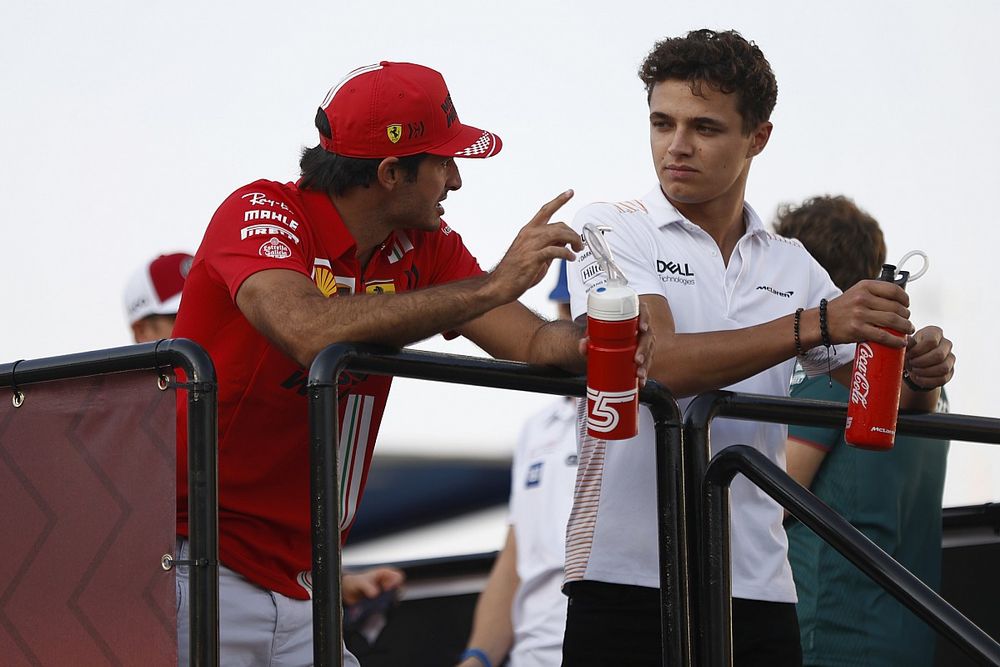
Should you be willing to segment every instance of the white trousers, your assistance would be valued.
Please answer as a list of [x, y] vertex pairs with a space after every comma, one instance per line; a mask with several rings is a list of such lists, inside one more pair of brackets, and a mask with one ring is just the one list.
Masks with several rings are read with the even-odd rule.
[[[257, 586], [227, 567], [219, 565], [219, 608], [220, 664], [224, 667], [255, 667], [261, 665], [276, 667], [308, 667], [313, 665], [312, 624], [312, 604], [310, 600], [297, 600]], [[188, 566], [178, 566], [176, 576], [178, 654], [178, 666], [185, 667], [189, 666], [189, 629]], [[188, 540], [178, 538], [177, 560], [190, 560]], [[344, 667], [360, 667], [359, 661], [344, 647]]]

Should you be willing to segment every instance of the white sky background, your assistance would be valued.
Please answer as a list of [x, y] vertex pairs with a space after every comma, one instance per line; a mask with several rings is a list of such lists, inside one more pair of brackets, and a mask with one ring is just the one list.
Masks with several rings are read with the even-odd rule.
[[[648, 150], [645, 96], [635, 70], [655, 40], [700, 27], [735, 28], [760, 45], [777, 73], [779, 94], [770, 144], [752, 167], [747, 198], [767, 222], [779, 203], [823, 193], [847, 193], [882, 222], [891, 260], [916, 247], [931, 254], [931, 271], [909, 289], [917, 326], [939, 322], [957, 345], [957, 376], [949, 388], [954, 412], [998, 416], [991, 390], [1000, 374], [992, 328], [997, 323], [993, 257], [998, 238], [994, 198], [1000, 179], [1000, 97], [996, 83], [995, 25], [1000, 24], [1000, 4], [905, 2], [526, 2], [233, 2], [219, 3], [33, 2], [6, 0], [0, 21], [0, 175], [4, 288], [0, 295], [0, 361], [34, 358], [130, 343], [120, 298], [125, 279], [140, 262], [162, 251], [194, 250], [213, 211], [233, 189], [255, 179], [295, 180], [299, 148], [317, 143], [312, 116], [328, 88], [354, 67], [383, 59], [417, 61], [443, 71], [462, 120], [500, 133], [505, 149], [496, 159], [461, 162], [465, 186], [446, 201], [446, 216], [486, 268], [493, 265], [540, 204], [569, 186], [578, 194], [564, 209], [567, 220], [587, 201], [637, 198], [655, 183]], [[549, 397], [401, 381], [394, 388], [380, 445], [383, 451], [508, 452], [522, 419]], [[953, 446], [946, 505], [1000, 497], [1000, 461], [982, 446]], [[523, 299], [548, 316], [551, 277]], [[477, 355], [471, 344], [435, 339], [417, 347]]]

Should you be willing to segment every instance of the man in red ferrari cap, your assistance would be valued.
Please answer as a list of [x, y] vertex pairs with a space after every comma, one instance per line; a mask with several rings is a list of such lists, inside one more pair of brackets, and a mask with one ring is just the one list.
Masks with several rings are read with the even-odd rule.
[[[582, 242], [568, 226], [548, 220], [573, 194], [567, 191], [546, 204], [518, 234], [499, 265], [485, 273], [454, 230], [442, 221], [444, 198], [462, 185], [455, 158], [483, 158], [498, 154], [502, 144], [497, 135], [462, 123], [442, 75], [429, 68], [407, 63], [384, 62], [354, 70], [328, 93], [315, 117], [321, 144], [302, 151], [298, 182], [257, 181], [235, 191], [216, 211], [190, 269], [174, 335], [193, 339], [208, 349], [217, 369], [219, 390], [220, 630], [223, 664], [312, 664], [308, 424], [306, 386], [309, 366], [317, 353], [333, 342], [366, 342], [401, 347], [440, 332], [468, 337], [493, 356], [582, 370], [579, 327], [569, 322], [545, 322], [516, 300], [543, 277], [553, 258], [572, 259]], [[392, 378], [354, 374], [341, 378], [340, 445], [342, 536], [351, 527], [362, 492]], [[178, 529], [180, 558], [184, 560], [188, 530], [185, 428], [178, 428]], [[185, 658], [187, 611], [179, 576], [179, 650]], [[637, 359], [648, 357], [648, 335], [642, 339]], [[186, 401], [178, 402], [180, 424], [186, 419]]]

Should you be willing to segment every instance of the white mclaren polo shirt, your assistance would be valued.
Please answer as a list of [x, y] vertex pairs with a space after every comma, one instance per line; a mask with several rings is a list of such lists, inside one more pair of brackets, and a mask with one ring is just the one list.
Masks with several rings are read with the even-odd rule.
[[[669, 302], [678, 334], [738, 329], [767, 322], [805, 308], [817, 307], [821, 298], [831, 299], [841, 294], [827, 274], [799, 242], [767, 232], [751, 206], [744, 204], [745, 235], [738, 241], [727, 267], [714, 240], [702, 229], [686, 219], [671, 205], [658, 187], [639, 200], [590, 204], [575, 217], [574, 228], [578, 231], [588, 222], [611, 228], [604, 235], [629, 283], [641, 295], [663, 295]], [[567, 537], [566, 581], [585, 580], [658, 587], [654, 437], [651, 414], [642, 408], [639, 436], [625, 441], [583, 440], [576, 489]], [[796, 601], [780, 507], [739, 474], [731, 486], [732, 565], [733, 595], [738, 598], [786, 602]], [[750, 444], [784, 469], [786, 426], [717, 418], [711, 426], [712, 454], [734, 444]], [[568, 271], [573, 318], [586, 312], [586, 292], [607, 281], [588, 250], [583, 251]], [[724, 389], [786, 397], [795, 359], [791, 359]], [[810, 376], [827, 371], [826, 349], [817, 347], [802, 362]], [[853, 360], [854, 345], [837, 345], [831, 362], [834, 369]], [[682, 411], [691, 399], [679, 401]]]

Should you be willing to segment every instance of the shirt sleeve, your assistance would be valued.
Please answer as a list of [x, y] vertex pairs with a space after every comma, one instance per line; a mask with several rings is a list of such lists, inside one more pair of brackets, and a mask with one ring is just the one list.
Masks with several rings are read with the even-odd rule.
[[[575, 216], [572, 227], [580, 234], [587, 223], [608, 228], [603, 237], [611, 251], [615, 263], [625, 276], [630, 286], [639, 294], [662, 294], [662, 287], [655, 270], [655, 244], [653, 240], [645, 237], [637, 224], [632, 224], [610, 203], [594, 203], [584, 208]], [[607, 276], [589, 248], [585, 248], [568, 267], [567, 275], [571, 301], [571, 314], [575, 318], [586, 312], [587, 294], [596, 287], [607, 284]]]
[[[790, 393], [792, 398], [845, 402], [848, 398], [846, 388], [835, 382], [833, 387], [829, 387], [829, 380], [825, 377], [804, 378], [800, 383], [792, 385]], [[827, 452], [831, 451], [840, 441], [843, 435], [843, 429], [837, 429], [829, 427], [821, 427], [789, 425], [788, 430], [788, 437], [805, 442]]]
[[234, 302], [238, 291], [244, 281], [251, 275], [262, 270], [281, 269], [291, 270], [310, 276], [311, 268], [306, 258], [311, 257], [305, 219], [300, 211], [277, 183], [260, 181], [235, 191], [217, 210], [210, 223], [200, 250], [198, 260], [203, 261], [212, 275], [225, 284]]
[[439, 231], [427, 235], [432, 250], [429, 269], [430, 273], [429, 284], [441, 284], [480, 275], [483, 271], [478, 262], [465, 245], [460, 235], [450, 227], [442, 220]]

